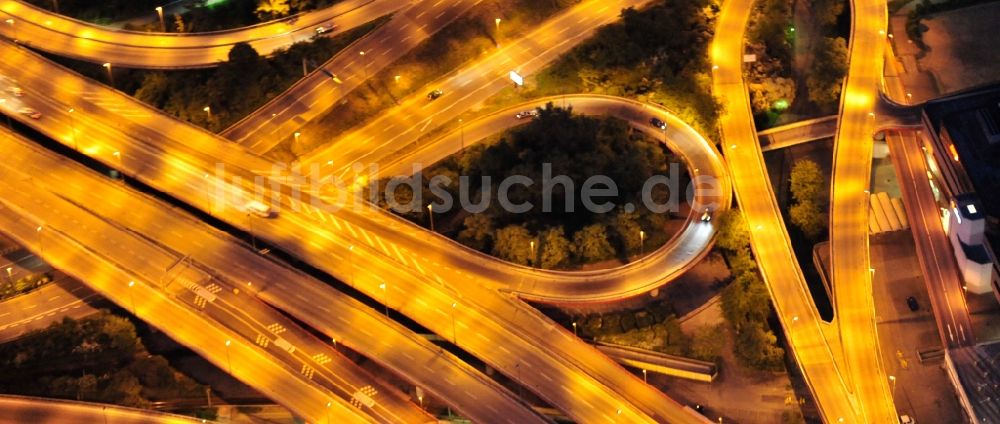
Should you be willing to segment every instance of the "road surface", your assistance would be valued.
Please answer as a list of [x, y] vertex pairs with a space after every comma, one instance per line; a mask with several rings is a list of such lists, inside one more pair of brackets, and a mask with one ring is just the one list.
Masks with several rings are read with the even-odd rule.
[[0, 423], [6, 424], [41, 423], [96, 423], [101, 422], [109, 424], [189, 424], [204, 423], [201, 419], [145, 410], [127, 408], [111, 405], [71, 401], [58, 399], [27, 397], [4, 395], [0, 397]]
[[793, 251], [789, 237], [768, 176], [754, 126], [748, 94], [742, 71], [744, 35], [753, 4], [753, 0], [727, 0], [723, 5], [710, 50], [713, 64], [713, 91], [723, 104], [720, 120], [723, 138], [723, 151], [729, 165], [735, 193], [749, 228], [752, 248], [778, 317], [784, 329], [791, 350], [826, 422], [864, 423], [853, 412], [848, 388], [842, 378], [830, 346], [827, 342], [825, 332], [835, 335], [837, 329], [821, 320]]
[[221, 135], [242, 144], [257, 154], [266, 153], [283, 140], [289, 137], [306, 122], [315, 118], [340, 101], [345, 94], [361, 86], [364, 81], [404, 55], [467, 11], [482, 0], [457, 0], [443, 1], [421, 0], [395, 14], [391, 20], [371, 33], [340, 52], [310, 74], [260, 108], [223, 131]]
[[892, 423], [898, 421], [888, 377], [884, 367], [877, 334], [868, 245], [869, 191], [875, 122], [874, 109], [882, 77], [887, 17], [886, 1], [882, 0], [852, 0], [850, 7], [852, 22], [849, 50], [849, 68], [841, 96], [840, 117], [834, 145], [830, 214], [831, 280], [835, 317], [840, 329], [840, 344], [843, 352], [842, 371], [854, 401], [854, 412], [862, 422]]
[[292, 17], [237, 29], [202, 33], [149, 33], [114, 29], [73, 19], [15, 0], [2, 0], [0, 4], [0, 20], [4, 37], [53, 54], [96, 63], [110, 63], [114, 66], [154, 69], [181, 69], [213, 67], [226, 60], [233, 45], [243, 42], [249, 43], [261, 56], [268, 56], [297, 42], [306, 41], [316, 35], [315, 28], [333, 23], [336, 27], [323, 36], [335, 35], [407, 7], [410, 3], [393, 0], [346, 0], [328, 8], [304, 13]]
[[[276, 349], [275, 339], [279, 337], [291, 343], [299, 352], [308, 351], [310, 360], [303, 360], [301, 365], [317, 371], [316, 376], [320, 378], [332, 360], [345, 360], [337, 354], [337, 345], [348, 346], [400, 375], [438, 399], [442, 399], [466, 417], [477, 421], [520, 423], [545, 422], [537, 414], [489, 377], [411, 331], [386, 318], [381, 311], [374, 310], [331, 288], [322, 282], [268, 259], [237, 240], [172, 206], [123, 188], [120, 183], [90, 171], [70, 161], [22, 143], [2, 143], [11, 163], [23, 162], [20, 168], [36, 175], [36, 185], [76, 204], [104, 206], [91, 211], [101, 217], [155, 242], [220, 277], [214, 282], [224, 289], [214, 294], [255, 317], [263, 329], [248, 331], [249, 337], [268, 349]], [[321, 331], [336, 343], [331, 348], [304, 334], [297, 325], [258, 302], [247, 301], [246, 296], [228, 295], [235, 290], [250, 294]], [[371, 398], [381, 403], [387, 389], [369, 381], [377, 380], [358, 370], [347, 369], [336, 373], [339, 379], [351, 381], [362, 377], [368, 381], [352, 385], [346, 396], [369, 384], [376, 386], [381, 393]], [[164, 280], [171, 280], [186, 262], [165, 273]]]
[[[46, 190], [48, 184], [72, 185], [71, 180], [62, 175], [69, 167], [32, 168], [39, 163], [26, 144], [4, 136], [3, 145], [8, 160], [4, 163], [4, 175], [13, 191], [2, 200], [6, 231], [14, 238], [56, 267], [87, 282], [95, 290], [199, 353], [222, 369], [304, 417], [316, 417], [313, 403], [331, 404], [329, 414], [344, 419], [360, 419], [373, 422], [425, 422], [433, 419], [396, 392], [382, 387], [356, 364], [309, 336], [280, 314], [225, 287], [226, 283], [192, 264], [180, 262], [180, 266], [173, 266], [183, 256], [98, 218], [85, 209], [94, 203], [76, 204]], [[363, 387], [378, 387], [377, 403], [360, 411], [350, 404], [354, 394]], [[111, 267], [127, 276], [118, 279], [84, 279], [88, 266]], [[179, 333], [186, 323], [192, 328], [212, 327], [219, 337], [212, 340], [201, 339], [191, 345], [191, 335]], [[253, 346], [255, 362], [232, 361], [233, 354], [241, 345]], [[274, 385], [267, 371], [290, 373], [301, 368], [300, 374], [293, 378], [283, 377], [281, 385]], [[310, 390], [301, 397], [293, 397], [293, 392], [284, 392], [292, 385]], [[277, 338], [285, 339], [295, 348], [278, 349]], [[103, 204], [114, 203], [113, 196], [104, 198]], [[266, 338], [275, 342], [271, 347], [261, 341]], [[46, 173], [45, 179], [28, 177]], [[25, 239], [23, 231], [26, 227], [31, 238]], [[222, 351], [211, 352], [217, 346], [223, 346]]]
[[0, 302], [0, 342], [5, 342], [13, 340], [32, 330], [41, 329], [46, 327], [53, 322], [60, 321], [65, 317], [76, 318], [83, 318], [99, 311], [91, 304], [101, 299], [98, 295], [82, 284], [70, 278], [64, 278], [57, 281], [51, 282], [31, 292]]
[[[699, 183], [693, 199], [691, 211], [686, 217], [684, 225], [670, 241], [647, 256], [620, 267], [588, 271], [553, 271], [536, 269], [505, 262], [465, 247], [437, 234], [425, 235], [419, 251], [426, 251], [442, 264], [466, 272], [503, 290], [533, 301], [567, 303], [603, 302], [637, 296], [668, 283], [698, 262], [711, 248], [716, 229], [712, 222], [702, 222], [702, 214], [707, 208], [715, 214], [728, 209], [731, 198], [731, 184], [720, 154], [712, 143], [674, 115], [655, 105], [642, 103], [618, 97], [594, 95], [569, 95], [539, 99], [506, 108], [468, 123], [435, 140], [424, 142], [408, 153], [381, 157], [376, 163], [379, 174], [375, 178], [411, 175], [413, 164], [431, 165], [489, 136], [525, 123], [514, 116], [517, 112], [542, 107], [549, 102], [573, 107], [574, 112], [589, 115], [609, 115], [628, 121], [633, 127], [666, 144], [681, 160], [693, 177], [697, 176]], [[648, 125], [649, 119], [655, 116], [666, 122], [668, 127], [665, 131]]]
[[[585, 344], [526, 304], [474, 282], [461, 271], [441, 267], [405, 245], [423, 234], [404, 234], [397, 219], [361, 210], [343, 209], [336, 223], [322, 220], [305, 209], [295, 210], [289, 197], [282, 197], [279, 218], [254, 221], [254, 233], [343, 281], [353, 281], [355, 287], [374, 299], [382, 299], [389, 306], [446, 338], [457, 339], [457, 344], [495, 369], [519, 381], [571, 417], [582, 421], [691, 422], [699, 418]], [[271, 164], [213, 135], [167, 117], [123, 95], [79, 78], [34, 55], [3, 44], [0, 49], [8, 60], [0, 65], [3, 72], [20, 80], [26, 90], [49, 93], [51, 98], [32, 99], [47, 117], [28, 123], [46, 134], [88, 154], [194, 206], [206, 205], [206, 174], [219, 172], [227, 190], [245, 190], [254, 176], [272, 172]], [[231, 203], [211, 209], [216, 216], [242, 228], [248, 227], [245, 213]], [[273, 188], [291, 196], [293, 189], [287, 184], [273, 184]], [[66, 103], [78, 104], [80, 113], [70, 119]], [[305, 192], [299, 198], [308, 205], [314, 198]], [[73, 133], [90, 135], [74, 142]], [[243, 179], [240, 184], [230, 184], [234, 176]], [[448, 321], [448, 309], [453, 312], [454, 320]]]

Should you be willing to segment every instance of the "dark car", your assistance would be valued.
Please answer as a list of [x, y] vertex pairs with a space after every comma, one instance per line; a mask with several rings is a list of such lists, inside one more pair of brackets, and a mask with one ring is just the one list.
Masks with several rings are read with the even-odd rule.
[[438, 89], [432, 91], [427, 95], [428, 99], [433, 100], [434, 100], [438, 98], [442, 95], [444, 94], [442, 90]]
[[916, 311], [919, 309], [919, 305], [915, 297], [911, 296], [907, 297], [906, 301], [907, 305], [911, 311]]
[[664, 130], [668, 127], [667, 126], [665, 122], [658, 118], [652, 117], [649, 122], [651, 126]]

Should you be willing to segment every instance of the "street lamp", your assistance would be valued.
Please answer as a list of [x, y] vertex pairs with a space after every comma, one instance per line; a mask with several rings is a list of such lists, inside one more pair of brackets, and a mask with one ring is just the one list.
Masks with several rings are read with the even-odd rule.
[[42, 241], [42, 233], [43, 225], [36, 227], [37, 240], [39, 251], [39, 253], [43, 255], [44, 251]]
[[330, 418], [329, 407], [330, 409], [332, 405], [332, 401], [328, 401], [325, 405], [326, 405], [327, 411], [326, 410], [327, 422], [329, 424], [330, 422]]
[[301, 133], [299, 132], [295, 132], [293, 133], [294, 141], [297, 145], [298, 144]]
[[892, 389], [891, 388], [893, 398], [895, 398], [896, 378], [894, 375], [889, 375], [888, 377], [891, 383]]
[[455, 309], [457, 306], [457, 302], [453, 302], [451, 305], [452, 309], [452, 313], [453, 341], [453, 345], [454, 343], [457, 347], [457, 335], [456, 326]]
[[128, 291], [129, 293], [132, 310], [133, 315], [136, 315], [136, 310], [134, 298], [134, 293], [132, 289], [135, 285], [135, 281], [129, 281], [128, 284], [129, 289]]
[[646, 369], [642, 369], [643, 379], [644, 377], [644, 383], [648, 384], [647, 371]]
[[211, 120], [212, 117], [211, 110], [210, 106], [205, 106], [203, 109], [203, 111], [205, 111], [207, 115], [207, 119], [210, 120]]
[[427, 208], [428, 212], [430, 227], [431, 231], [434, 232], [434, 231], [433, 209], [432, 204], [428, 204], [426, 208]]
[[380, 284], [379, 288], [383, 291], [384, 295], [384, 300], [385, 314], [387, 318], [389, 317], [388, 298], [387, 288], [387, 284], [384, 282]]
[[496, 18], [495, 20], [496, 32], [496, 36], [495, 34], [496, 40], [496, 45], [498, 49], [500, 47], [499, 36], [499, 29], [501, 21], [501, 18]]
[[118, 163], [118, 167], [122, 177], [122, 181], [124, 182], [124, 178], [125, 172], [124, 172], [122, 155], [120, 151], [115, 151], [111, 154], [117, 159]]
[[644, 248], [645, 232], [642, 230], [639, 231], [640, 241], [640, 255], [644, 255]]
[[107, 71], [109, 79], [109, 83], [113, 89], [114, 87], [114, 82], [112, 70], [112, 65], [109, 61], [101, 65], [108, 70]]
[[68, 109], [68, 115], [70, 119], [71, 123], [71, 131], [72, 139], [74, 146], [74, 150], [79, 151], [77, 139], [76, 135], [75, 120], [73, 117], [73, 113], [76, 111], [72, 107]]
[[14, 26], [14, 20], [12, 19], [6, 19], [5, 21], [9, 26], [11, 28], [12, 38], [16, 43], [17, 39], [16, 29]]
[[[10, 113], [5, 113], [8, 125], [8, 129], [12, 129], [12, 124], [10, 116]], [[6, 103], [6, 99], [4, 99], [0, 98], [0, 109], [5, 108]]]
[[157, 6], [155, 9], [158, 15], [160, 24], [160, 31], [162, 32], [166, 32], [165, 27], [165, 23], [164, 18], [163, 9], [161, 6]]
[[535, 253], [534, 255], [535, 249], [535, 241], [531, 240], [529, 244], [530, 250], [530, 260], [532, 265], [534, 265], [535, 259]]
[[227, 339], [225, 342], [226, 351], [228, 367], [229, 369], [229, 374], [231, 375], [233, 374], [233, 370], [231, 360], [230, 350], [231, 340]]

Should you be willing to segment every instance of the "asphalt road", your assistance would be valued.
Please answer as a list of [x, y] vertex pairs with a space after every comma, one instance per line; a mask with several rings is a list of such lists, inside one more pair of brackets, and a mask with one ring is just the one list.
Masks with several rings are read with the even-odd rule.
[[[329, 370], [329, 361], [345, 361], [337, 352], [337, 345], [347, 346], [395, 372], [433, 396], [446, 402], [465, 416], [478, 422], [528, 423], [545, 421], [507, 390], [485, 375], [411, 331], [386, 318], [380, 310], [374, 310], [315, 279], [268, 259], [241, 242], [176, 208], [130, 190], [123, 190], [121, 184], [54, 155], [20, 143], [6, 142], [1, 145], [10, 156], [23, 158], [20, 168], [37, 175], [37, 185], [77, 205], [102, 205], [92, 213], [135, 232], [218, 276], [214, 283], [223, 289], [216, 294], [260, 323], [242, 332], [276, 354], [285, 354], [273, 342], [279, 337], [295, 346], [300, 355], [290, 361], [317, 371], [316, 379], [334, 377], [350, 388], [342, 390], [348, 399], [364, 386], [374, 385], [381, 394], [371, 397], [381, 403], [388, 392], [377, 379], [355, 369]], [[336, 341], [332, 348], [303, 332], [296, 324], [251, 297], [233, 295], [234, 291], [250, 294], [304, 322]], [[163, 281], [171, 280], [181, 267], [165, 272]], [[412, 422], [422, 417], [409, 416], [396, 421]], [[390, 401], [398, 401], [399, 394], [389, 390]]]
[[[474, 283], [459, 271], [442, 268], [403, 246], [393, 244], [389, 238], [400, 234], [398, 221], [362, 210], [344, 209], [336, 224], [294, 209], [285, 197], [279, 218], [253, 222], [255, 233], [342, 280], [354, 282], [355, 287], [376, 299], [385, 299], [389, 306], [442, 336], [457, 335], [457, 344], [498, 370], [521, 382], [552, 404], [578, 420], [643, 422], [654, 421], [687, 422], [699, 419], [603, 355], [560, 328], [525, 303]], [[175, 121], [128, 98], [54, 67], [35, 55], [0, 45], [7, 60], [0, 68], [19, 79], [27, 91], [47, 92], [51, 97], [33, 100], [48, 116], [29, 123], [58, 140], [73, 146], [73, 133], [88, 135], [76, 137], [79, 149], [195, 206], [205, 205], [207, 185], [205, 173], [214, 173], [217, 162], [227, 165], [220, 175], [230, 181], [238, 175], [246, 183], [255, 174], [271, 173], [271, 165], [210, 134]], [[237, 226], [246, 227], [246, 214], [230, 203], [211, 210], [218, 216]], [[65, 105], [72, 102], [80, 107], [71, 121]], [[275, 189], [291, 194], [291, 187], [279, 184]], [[307, 203], [313, 199], [307, 193], [300, 197]], [[448, 309], [455, 315], [448, 323]], [[240, 190], [229, 183], [227, 190]]]
[[840, 328], [840, 341], [844, 359], [841, 364], [843, 375], [855, 400], [854, 411], [861, 422], [894, 423], [898, 421], [888, 378], [883, 362], [877, 334], [868, 245], [869, 193], [875, 122], [873, 110], [882, 78], [887, 18], [885, 0], [852, 0], [850, 7], [852, 20], [848, 72], [841, 96], [840, 116], [834, 146], [829, 229], [831, 250], [831, 280], [835, 318]]
[[[701, 222], [702, 211], [709, 209], [715, 214], [727, 209], [731, 200], [731, 184], [720, 154], [712, 143], [671, 113], [655, 105], [641, 103], [618, 97], [591, 95], [571, 95], [539, 99], [507, 108], [463, 125], [435, 140], [424, 142], [406, 154], [387, 155], [372, 159], [379, 173], [375, 178], [411, 175], [413, 163], [428, 166], [488, 137], [525, 122], [514, 117], [517, 112], [543, 106], [549, 102], [572, 107], [577, 114], [613, 116], [627, 121], [635, 128], [662, 142], [683, 161], [681, 165], [687, 167], [692, 176], [699, 178], [692, 206], [684, 225], [670, 241], [647, 256], [623, 266], [599, 270], [562, 272], [536, 269], [505, 262], [457, 244], [442, 236], [417, 231], [411, 244], [422, 243], [417, 251], [424, 251], [442, 265], [468, 273], [498, 289], [515, 293], [521, 298], [542, 302], [577, 303], [609, 301], [641, 295], [674, 279], [699, 261], [711, 248], [716, 229], [712, 222]], [[651, 117], [657, 117], [668, 124], [666, 131], [648, 125]]]
[[[95, 290], [199, 353], [217, 366], [304, 417], [317, 419], [315, 405], [324, 405], [325, 413], [341, 419], [381, 422], [424, 422], [433, 420], [397, 392], [379, 388], [378, 402], [362, 412], [349, 404], [354, 392], [364, 387], [380, 387], [373, 378], [349, 360], [308, 335], [274, 311], [223, 288], [224, 282], [193, 265], [171, 266], [183, 256], [97, 218], [85, 209], [94, 204], [75, 204], [45, 190], [47, 184], [58, 183], [69, 186], [71, 180], [62, 177], [60, 168], [45, 168], [46, 179], [27, 177], [42, 172], [31, 167], [36, 162], [23, 142], [19, 145], [6, 137], [3, 148], [7, 156], [4, 175], [13, 191], [3, 198], [4, 228], [11, 236], [58, 268], [85, 281]], [[298, 349], [288, 351], [261, 343], [262, 338], [276, 340], [282, 337]], [[118, 278], [99, 278], [106, 267], [125, 275]], [[254, 351], [240, 360], [233, 360], [242, 347]], [[293, 373], [294, 377], [281, 377], [281, 384], [272, 379], [284, 373]], [[183, 332], [184, 327], [201, 331], [197, 336]], [[214, 340], [198, 337], [215, 333]], [[113, 203], [114, 197], [107, 197], [103, 204]], [[300, 388], [296, 394], [290, 386]], [[317, 358], [325, 350], [322, 359]]]
[[52, 282], [28, 293], [0, 302], [0, 343], [13, 340], [32, 330], [44, 328], [53, 322], [61, 320], [65, 317], [76, 318], [81, 318], [97, 312], [91, 303], [100, 299], [98, 295], [79, 282], [68, 278]]
[[[332, 23], [336, 27], [323, 36], [335, 35], [406, 7], [408, 2], [389, 0], [347, 0], [327, 8], [297, 15], [289, 18], [231, 30], [201, 33], [169, 34], [128, 31], [105, 27], [62, 16], [20, 1], [6, 0], [0, 2], [0, 20], [4, 37], [53, 54], [87, 61], [131, 68], [172, 69], [212, 67], [227, 60], [229, 52], [235, 43], [248, 42], [261, 56], [268, 56], [297, 42], [306, 41], [316, 35], [315, 28]], [[172, 17], [167, 16], [168, 24], [172, 21]]]
[[910, 132], [888, 134], [887, 139], [897, 173], [916, 247], [942, 344], [946, 349], [975, 345], [969, 311], [950, 240], [942, 225], [939, 209], [927, 178], [926, 156], [916, 135]]
[[4, 395], [0, 397], [0, 423], [18, 424], [29, 423], [90, 423], [103, 422], [109, 424], [187, 424], [203, 423], [201, 419], [145, 410], [119, 407], [110, 405], [70, 401], [57, 399], [26, 397]]
[[391, 20], [338, 54], [284, 92], [222, 132], [223, 136], [244, 145], [257, 154], [265, 153], [290, 136], [305, 123], [315, 118], [340, 101], [345, 94], [361, 86], [364, 81], [404, 55], [467, 11], [482, 0], [464, 0], [444, 1], [420, 0], [395, 14]]
[[[545, 21], [520, 39], [504, 44], [501, 48], [426, 86], [415, 95], [400, 100], [400, 105], [387, 110], [374, 119], [301, 157], [299, 161], [304, 169], [313, 164], [321, 165], [319, 175], [325, 176], [335, 175], [356, 163], [367, 164], [375, 161], [377, 157], [395, 152], [395, 146], [417, 138], [423, 132], [450, 121], [456, 121], [458, 115], [512, 84], [509, 73], [516, 70], [522, 77], [538, 72], [554, 60], [592, 35], [601, 26], [619, 19], [621, 9], [646, 4], [649, 0], [612, 0], [608, 1], [588, 0], [580, 3]], [[437, 100], [429, 101], [425, 94], [434, 89], [440, 89], [445, 93]], [[300, 130], [303, 142], [312, 134], [308, 124]]]
[[723, 137], [723, 151], [726, 157], [737, 199], [749, 227], [753, 251], [795, 360], [810, 388], [826, 422], [861, 422], [853, 411], [852, 397], [835, 360], [834, 349], [826, 340], [829, 335], [836, 341], [838, 328], [824, 323], [820, 318], [801, 270], [796, 260], [781, 212], [776, 202], [754, 127], [748, 93], [742, 73], [744, 34], [753, 4], [753, 0], [730, 0], [723, 4], [711, 49], [713, 68], [713, 91], [723, 104], [720, 120]]

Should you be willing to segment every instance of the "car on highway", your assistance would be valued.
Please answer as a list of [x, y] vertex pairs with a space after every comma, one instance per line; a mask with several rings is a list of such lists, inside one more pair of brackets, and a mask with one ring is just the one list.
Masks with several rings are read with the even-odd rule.
[[434, 100], [440, 97], [440, 96], [444, 94], [443, 90], [437, 89], [436, 89], [427, 94], [427, 98], [431, 100]]
[[42, 117], [42, 113], [34, 109], [27, 107], [21, 107], [17, 112], [21, 114], [29, 117], [33, 119], [39, 119]]
[[706, 208], [700, 218], [702, 222], [707, 222], [711, 221], [712, 217], [711, 212], [709, 208]]
[[273, 218], [278, 214], [271, 207], [259, 201], [251, 200], [244, 205], [244, 209], [246, 213], [254, 215], [263, 218]]
[[911, 296], [906, 298], [906, 301], [907, 305], [911, 311], [916, 311], [919, 309], [919, 305], [915, 297]]
[[900, 423], [903, 424], [916, 424], [916, 423], [915, 419], [914, 419], [908, 415], [901, 415], [900, 418]]
[[538, 112], [537, 110], [525, 110], [527, 111], [522, 111], [515, 114], [515, 118], [518, 119], [532, 118], [537, 117], [539, 113]]
[[24, 94], [23, 90], [20, 87], [16, 86], [10, 86], [5, 90], [9, 93], [17, 97], [22, 97]]
[[337, 27], [333, 24], [327, 24], [316, 27], [314, 31], [315, 31], [316, 35], [321, 35], [334, 30]]
[[654, 117], [649, 120], [650, 125], [659, 129], [664, 130], [668, 127], [667, 126], [665, 122], [658, 118]]

